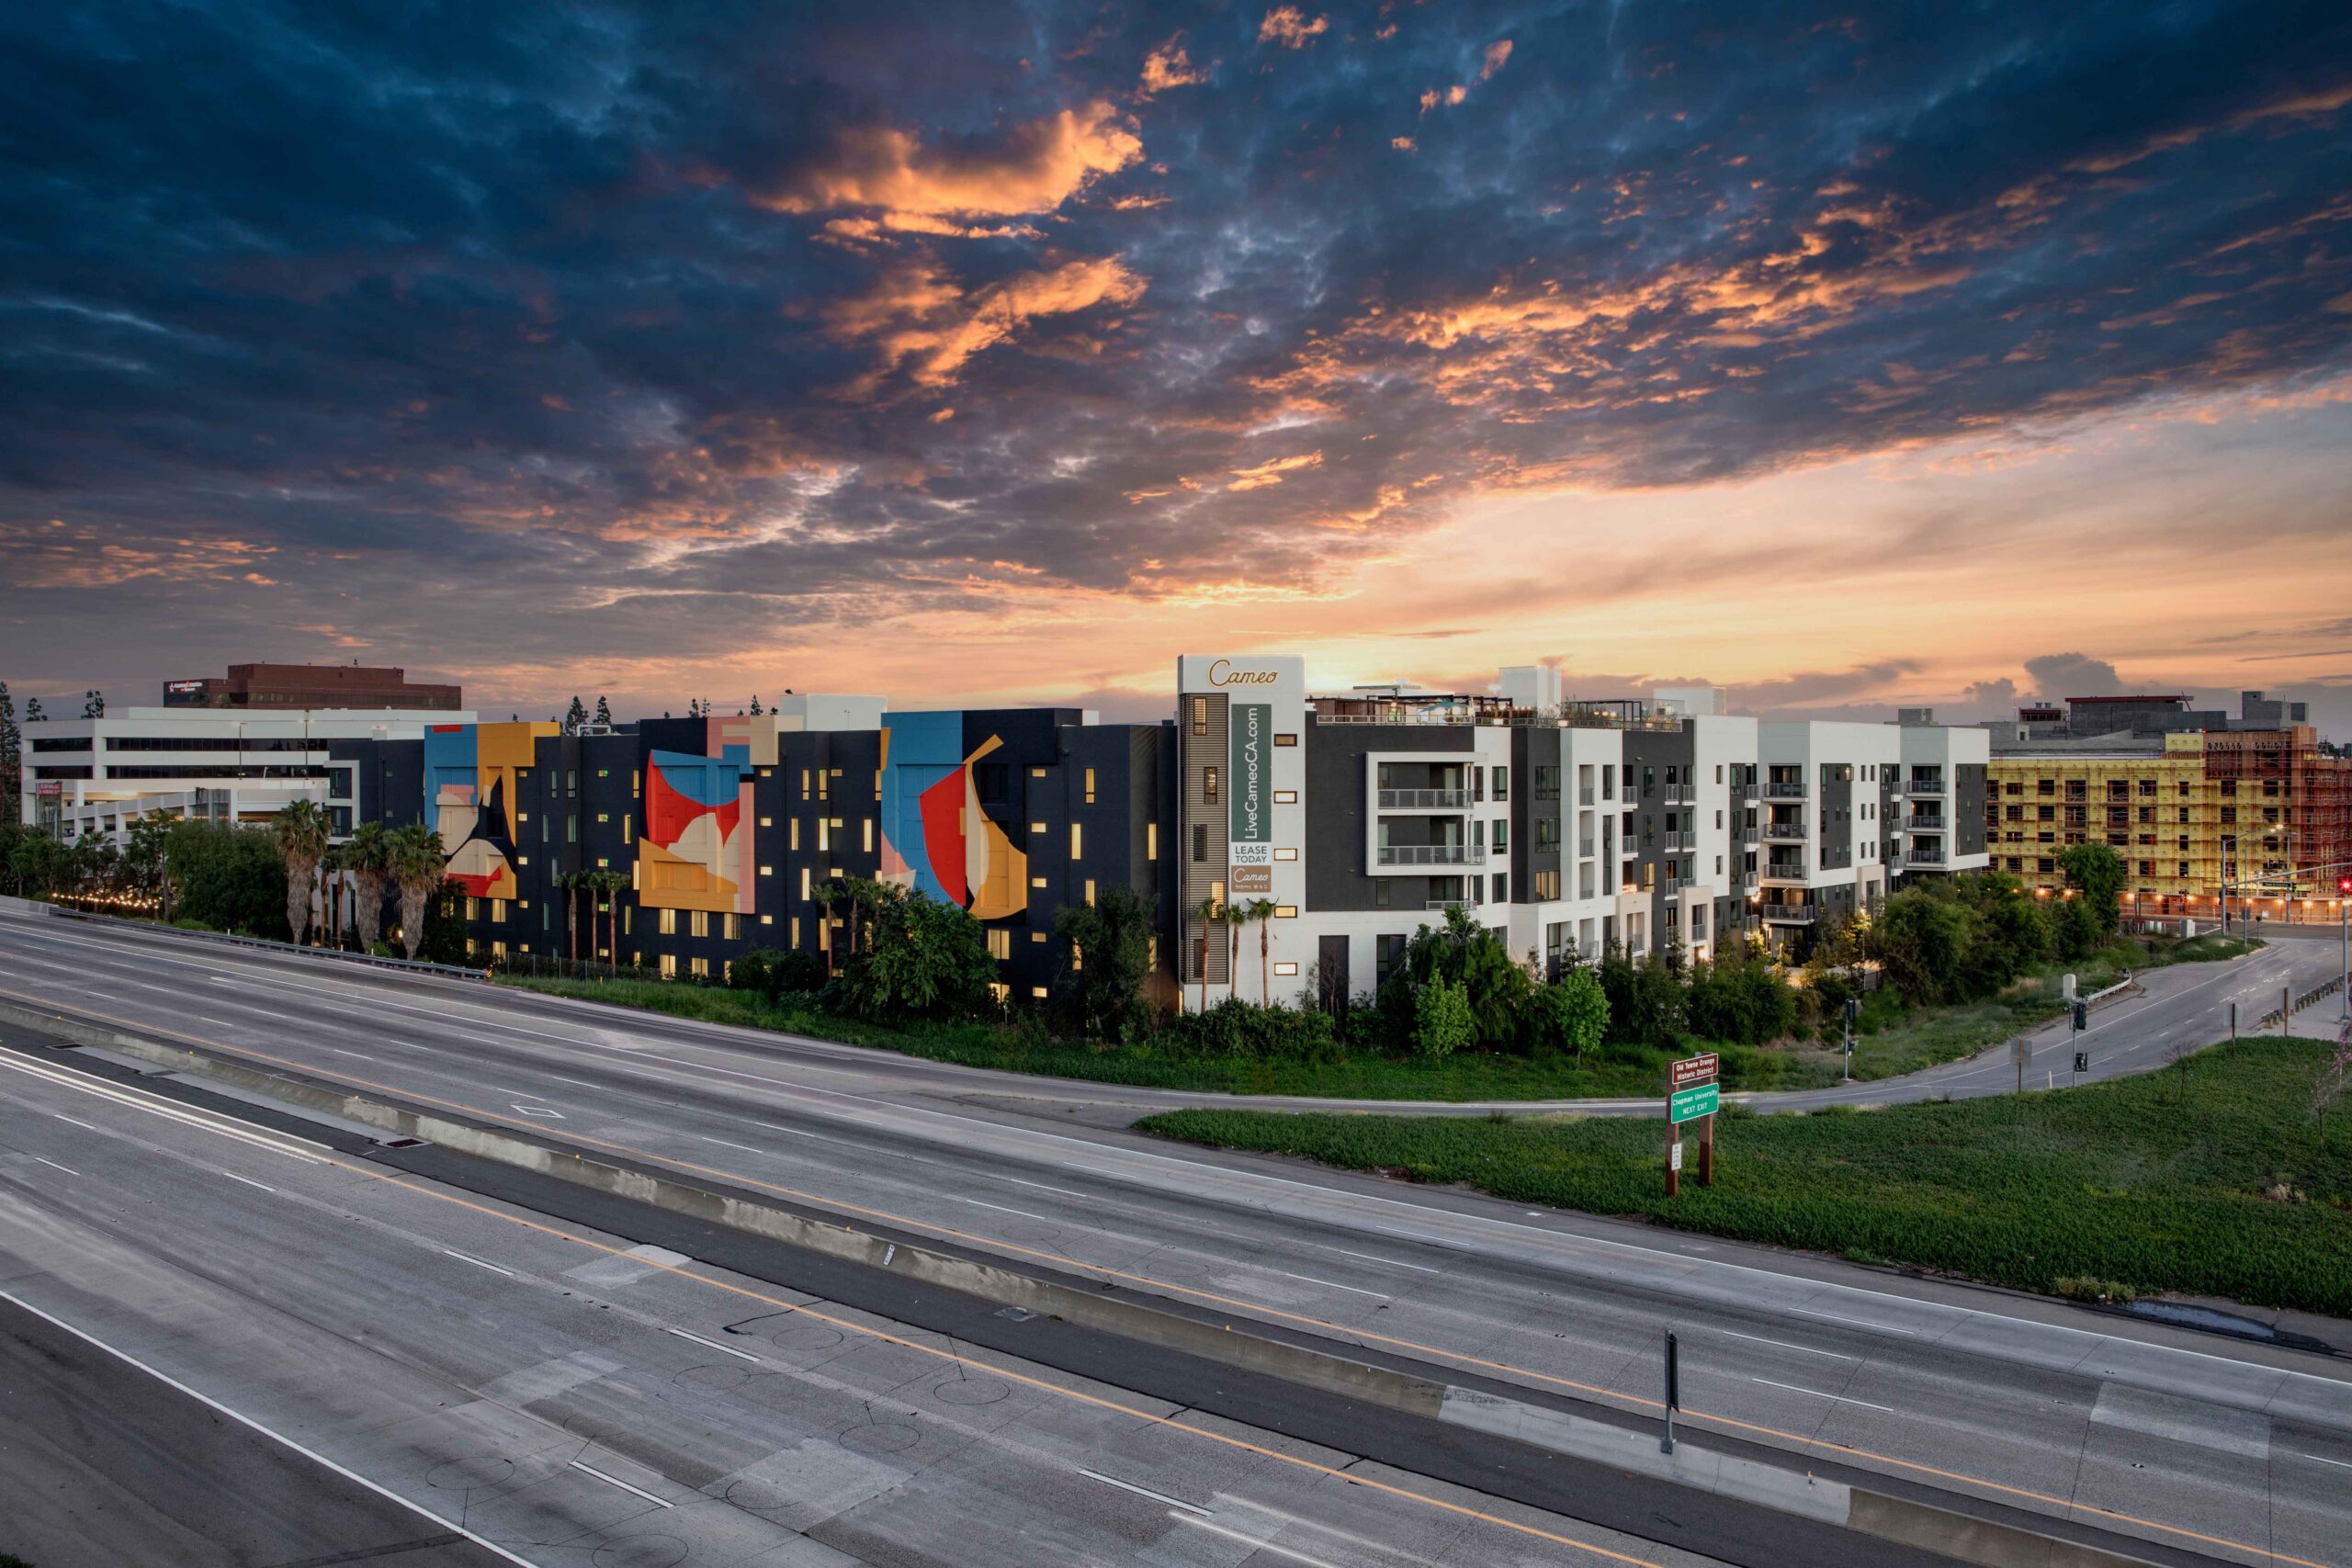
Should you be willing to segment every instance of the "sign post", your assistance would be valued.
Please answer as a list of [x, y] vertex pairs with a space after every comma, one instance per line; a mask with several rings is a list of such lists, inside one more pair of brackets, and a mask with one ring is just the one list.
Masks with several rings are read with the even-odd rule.
[[2032, 1049], [2030, 1037], [2021, 1034], [2013, 1041], [2013, 1051], [2017, 1072], [2017, 1092], [2022, 1096], [2023, 1072], [2031, 1060]]
[[1668, 1105], [1669, 1130], [1666, 1179], [1666, 1196], [1678, 1196], [1683, 1158], [1681, 1131], [1684, 1122], [1699, 1122], [1699, 1180], [1702, 1185], [1713, 1185], [1714, 1164], [1714, 1120], [1720, 1102], [1718, 1054], [1707, 1053], [1671, 1065]]

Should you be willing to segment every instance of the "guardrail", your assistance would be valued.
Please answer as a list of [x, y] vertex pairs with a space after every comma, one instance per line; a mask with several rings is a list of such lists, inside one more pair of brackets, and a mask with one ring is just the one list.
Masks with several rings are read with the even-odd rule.
[[1383, 810], [1409, 810], [1425, 809], [1449, 812], [1468, 810], [1473, 804], [1472, 792], [1466, 789], [1428, 788], [1384, 788], [1377, 792], [1377, 807]]
[[1383, 865], [1481, 864], [1487, 860], [1485, 848], [1474, 845], [1415, 845], [1411, 846], [1378, 846], [1375, 863]]
[[[2291, 998], [2290, 1013], [2299, 1013], [2326, 998], [2335, 996], [2342, 989], [2343, 980], [2341, 976], [2329, 979], [2301, 995]], [[2257, 1030], [2283, 1022], [2281, 1009], [2272, 1008], [2257, 1019], [2255, 1025]]]
[[50, 905], [46, 906], [51, 918], [115, 924], [149, 932], [323, 962], [339, 962], [382, 969], [438, 975], [487, 981], [491, 972], [481, 968], [384, 957], [334, 949], [312, 947], [230, 933], [194, 930], [154, 922], [135, 921]]

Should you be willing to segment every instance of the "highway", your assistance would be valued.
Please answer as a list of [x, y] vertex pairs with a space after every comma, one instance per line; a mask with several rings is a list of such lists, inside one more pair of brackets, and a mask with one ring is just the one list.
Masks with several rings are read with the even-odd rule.
[[[81, 922], [0, 916], [0, 998], [103, 1015], [127, 1030], [757, 1192], [1231, 1314], [1645, 1417], [1654, 1413], [1660, 1327], [1682, 1333], [1686, 1432], [1731, 1434], [1806, 1461], [1835, 1461], [2144, 1541], [2151, 1560], [2352, 1564], [2352, 1383], [2341, 1360], [2103, 1316], [2053, 1303], [1350, 1176], [1157, 1144], [1101, 1122], [1109, 1100], [854, 1048], [739, 1032], [442, 981], [271, 956]], [[2194, 1030], [2216, 989], [2278, 982], [2250, 969], [2218, 985], [2206, 966], [2151, 976], [2151, 1019]], [[516, 1348], [484, 1309], [420, 1302], [422, 1321], [482, 1322], [477, 1374]], [[327, 1317], [353, 1280], [324, 1270], [302, 1300]], [[234, 1213], [239, 1194], [207, 1190], [190, 1214]], [[425, 1268], [479, 1291], [483, 1269], [463, 1262]], [[36, 1154], [72, 1166], [74, 1128]], [[70, 1215], [81, 1189], [32, 1184]], [[89, 1295], [69, 1301], [76, 1325], [99, 1308]], [[168, 1229], [137, 1245], [142, 1258], [182, 1233]], [[537, 1353], [558, 1344], [537, 1328], [519, 1336]], [[448, 1245], [480, 1260], [480, 1236]], [[266, 1274], [273, 1296], [300, 1283]]]

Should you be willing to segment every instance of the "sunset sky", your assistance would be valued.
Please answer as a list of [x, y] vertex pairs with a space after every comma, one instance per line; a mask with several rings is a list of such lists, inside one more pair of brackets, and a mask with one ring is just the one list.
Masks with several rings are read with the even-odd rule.
[[1742, 711], [1885, 716], [1898, 701], [1989, 716], [2028, 694], [2261, 687], [2310, 698], [2332, 735], [2352, 739], [2352, 9], [2341, 5], [587, 5], [121, 4], [0, 17], [0, 680], [69, 711], [94, 684], [119, 705], [158, 701], [157, 682], [247, 660], [359, 660], [462, 682], [483, 712], [537, 716], [605, 692], [623, 716], [811, 689], [883, 692], [905, 706], [1046, 700], [1156, 716], [1188, 649], [1300, 651], [1317, 688], [1396, 677], [1481, 690], [1498, 664], [1554, 660], [1581, 695], [1720, 683]]

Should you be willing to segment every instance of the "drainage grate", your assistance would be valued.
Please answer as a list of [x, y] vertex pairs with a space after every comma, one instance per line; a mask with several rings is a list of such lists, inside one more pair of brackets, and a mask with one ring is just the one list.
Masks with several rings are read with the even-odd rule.
[[387, 1148], [405, 1148], [421, 1146], [427, 1141], [413, 1137], [398, 1137], [379, 1141], [379, 1146]]
[[1037, 1314], [1029, 1310], [1016, 1306], [1009, 1306], [997, 1312], [994, 1315], [1016, 1322], [1025, 1322], [1034, 1319]]

